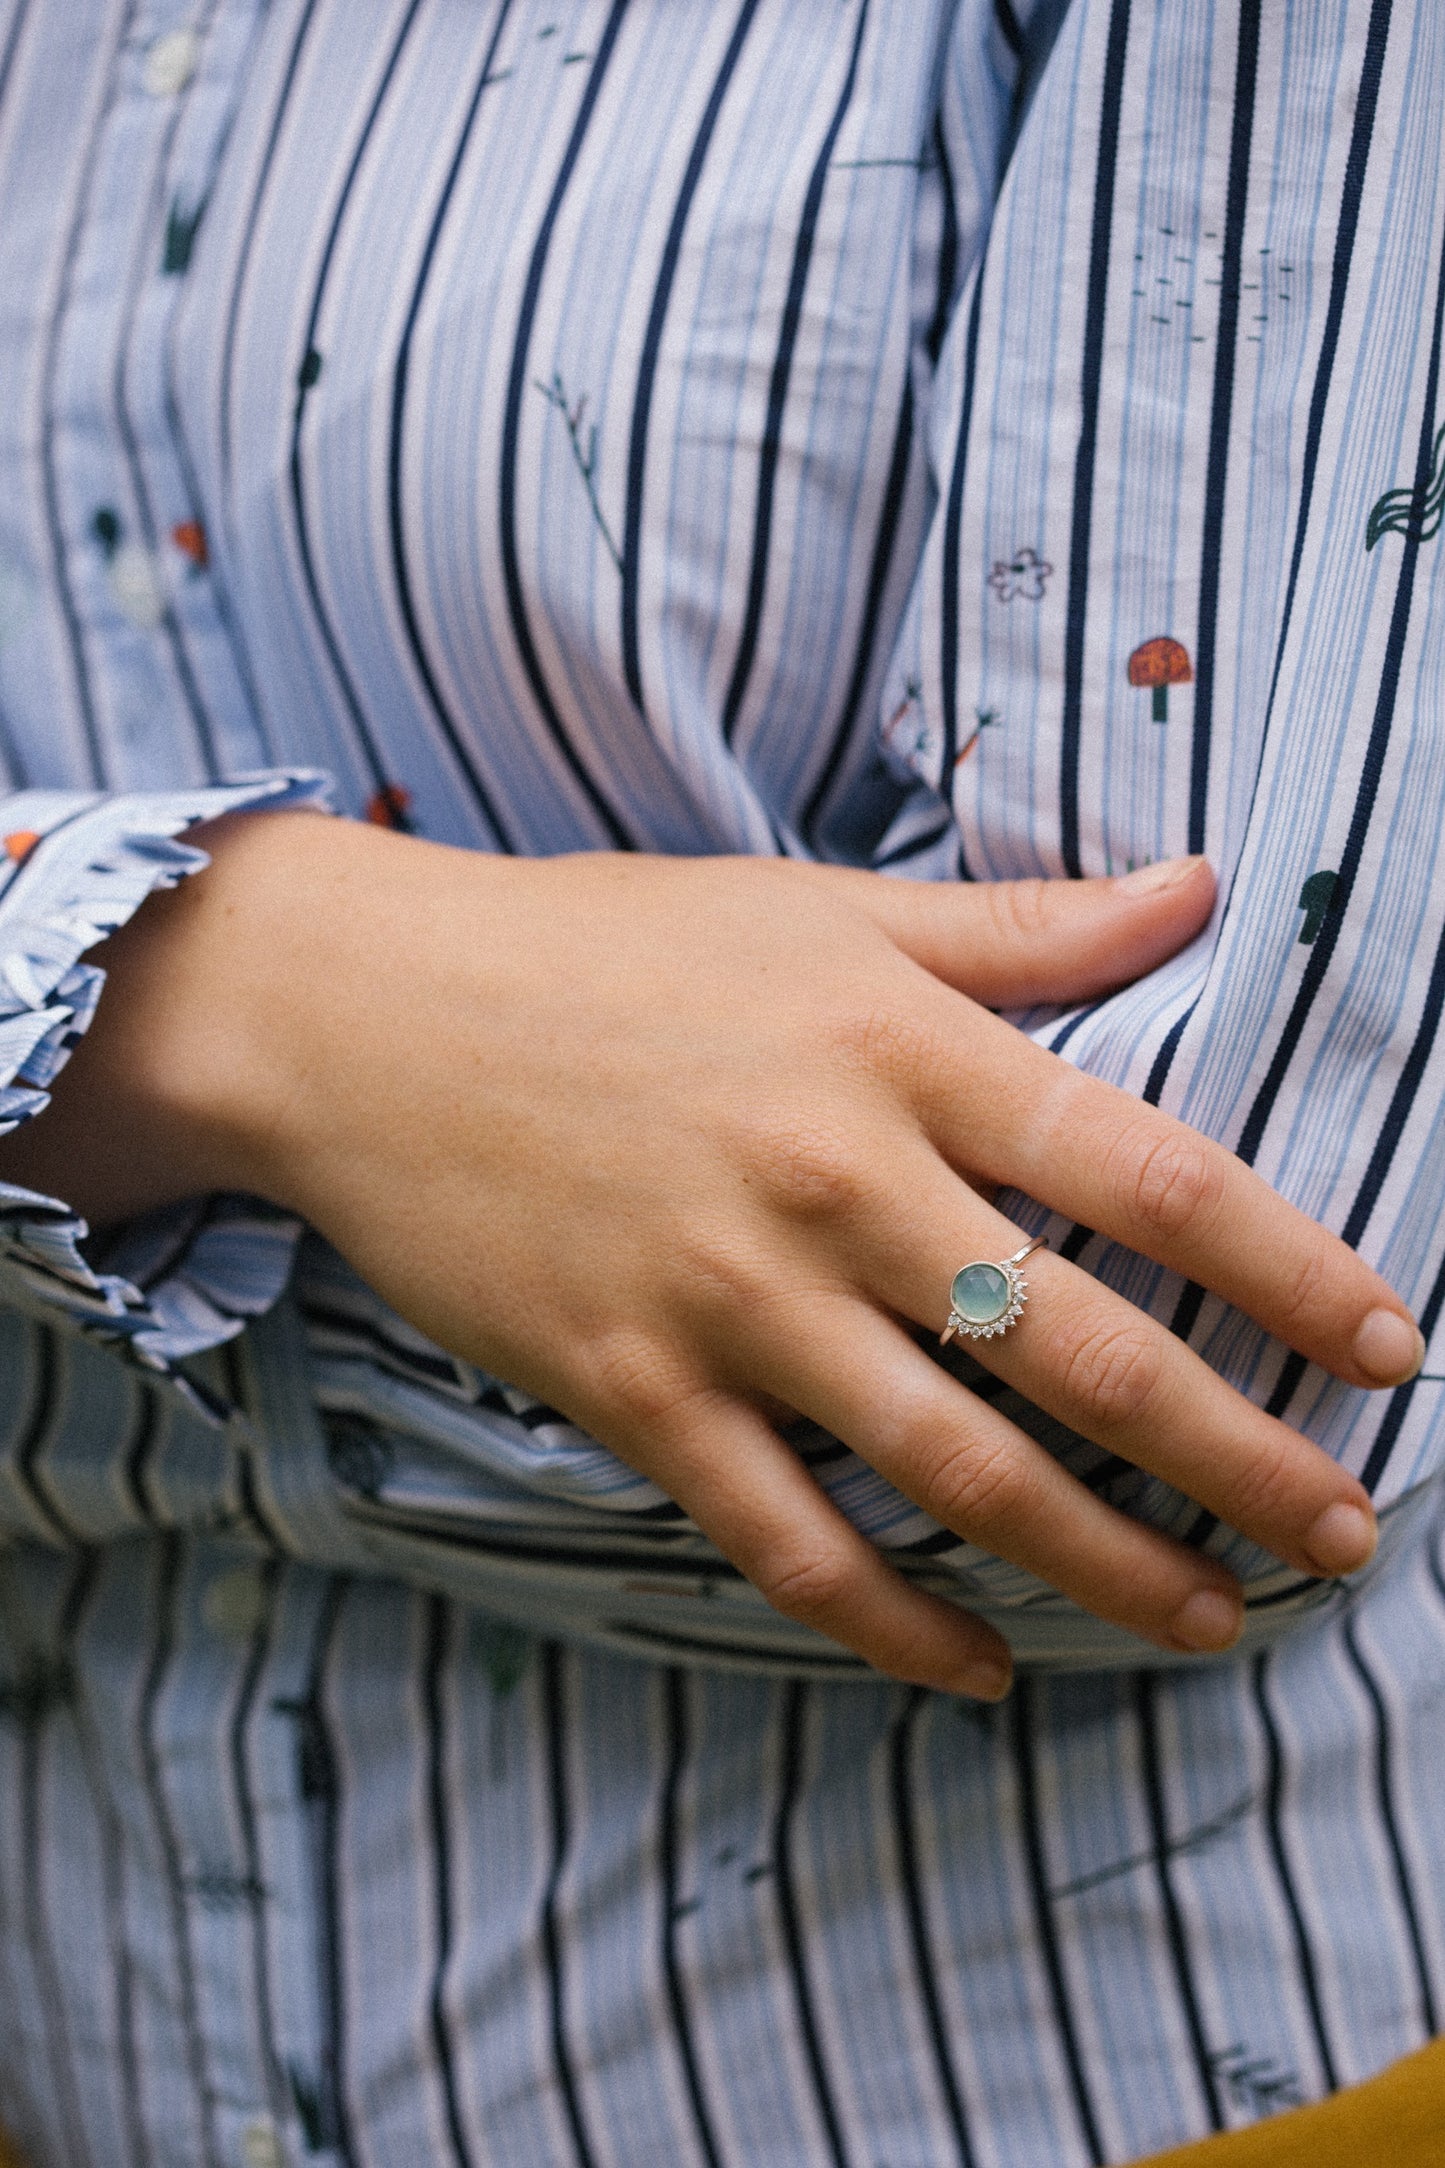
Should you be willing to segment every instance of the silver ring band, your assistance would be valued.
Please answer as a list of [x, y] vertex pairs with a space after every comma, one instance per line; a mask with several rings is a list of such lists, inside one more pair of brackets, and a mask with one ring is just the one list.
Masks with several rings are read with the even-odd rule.
[[1000, 1261], [974, 1260], [960, 1268], [951, 1282], [949, 1319], [940, 1337], [940, 1346], [947, 1346], [956, 1335], [981, 1341], [1005, 1334], [1020, 1317], [1028, 1296], [1028, 1284], [1020, 1268], [1027, 1258], [1047, 1244], [1042, 1236], [1030, 1239], [1010, 1257]]

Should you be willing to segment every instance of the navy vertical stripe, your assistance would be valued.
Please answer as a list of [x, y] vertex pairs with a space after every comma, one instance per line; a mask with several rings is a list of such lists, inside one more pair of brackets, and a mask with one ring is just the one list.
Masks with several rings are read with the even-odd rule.
[[954, 290], [958, 275], [959, 227], [952, 171], [941, 116], [935, 116], [933, 132], [933, 150], [940, 178], [942, 219], [938, 256], [934, 312], [925, 339], [925, 349], [930, 365], [936, 369], [954, 305]]
[[1223, 259], [1201, 545], [1201, 570], [1196, 642], [1196, 676], [1187, 848], [1192, 855], [1204, 852], [1213, 719], [1221, 559], [1227, 496], [1243, 242], [1246, 216], [1260, 37], [1260, 0], [1240, 0], [1229, 174], [1226, 199]]
[[1075, 463], [1064, 662], [1064, 684], [1060, 747], [1060, 852], [1065, 873], [1075, 879], [1082, 875], [1079, 830], [1079, 771], [1082, 729], [1083, 667], [1086, 628], [1094, 478], [1118, 144], [1128, 46], [1130, 0], [1113, 0], [1105, 61], [1096, 167], [1088, 292], [1081, 375], [1081, 420]]
[[[1374, 0], [1363, 56], [1332, 260], [1331, 288], [1309, 408], [1294, 541], [1278, 635], [1259, 758], [1262, 771], [1289, 632], [1313, 500], [1321, 442], [1348, 289], [1393, 0]], [[1149, 1080], [1158, 1101], [1178, 1047], [1178, 1036], [1162, 1047]], [[1234, 898], [1231, 891], [1224, 908], [1227, 917]]]
[[[113, 2033], [129, 2168], [147, 2168], [149, 2150], [142, 2105], [139, 2050], [136, 2035], [136, 1982], [127, 1917], [128, 1834], [108, 1783], [102, 1735], [106, 1712], [96, 1708], [83, 1677], [79, 1641], [84, 1620], [84, 1606], [98, 1593], [100, 1571], [77, 1583], [77, 1600], [68, 1606], [67, 1637], [61, 1648], [62, 1660], [71, 1668], [75, 1681], [74, 1713], [87, 1790], [99, 1831], [106, 1917], [106, 1944], [112, 1993]], [[114, 1571], [113, 1557], [105, 1563]]]
[[[173, 202], [170, 162], [197, 79], [193, 76], [189, 85], [174, 98], [156, 152], [150, 202], [139, 225], [139, 248], [128, 278], [126, 300], [119, 319], [111, 370], [112, 418], [128, 475], [141, 543], [154, 556], [160, 539], [139, 434], [131, 414], [128, 380], [140, 307], [158, 270], [169, 205]], [[211, 717], [191, 663], [173, 604], [167, 597], [160, 624], [181, 696], [194, 728], [202, 771], [207, 782], [219, 780], [221, 771]], [[208, 0], [195, 26], [202, 39], [212, 30], [218, 0]]]
[[[1373, 1493], [1386, 1468], [1414, 1397], [1419, 1379], [1413, 1379], [1392, 1392], [1389, 1405], [1360, 1477], [1365, 1488]], [[1419, 1327], [1427, 1342], [1431, 1341], [1445, 1304], [1445, 1261], [1442, 1261], [1425, 1303], [1417, 1314]]]
[[1314, 2035], [1320, 2065], [1329, 2091], [1337, 2091], [1341, 2079], [1325, 2023], [1318, 1965], [1304, 1917], [1288, 1855], [1285, 1832], [1285, 1799], [1287, 1768], [1269, 1694], [1270, 1658], [1264, 1653], [1255, 1659], [1251, 1669], [1254, 1702], [1266, 1745], [1265, 1823], [1270, 1855], [1290, 1923], [1299, 1979]]
[[755, 660], [765, 598], [771, 540], [772, 511], [785, 408], [794, 353], [824, 190], [838, 134], [852, 100], [869, 10], [869, 0], [860, 0], [849, 62], [840, 94], [813, 168], [797, 228], [789, 285], [770, 382], [768, 406], [760, 453], [752, 555], [745, 612], [734, 667], [723, 706], [722, 727], [725, 742], [732, 743]]
[[1033, 1923], [1048, 1983], [1056, 2031], [1067, 2070], [1072, 2101], [1082, 2140], [1093, 2168], [1104, 2168], [1106, 2155], [1071, 2004], [1055, 1918], [1044, 1850], [1036, 1767], [1037, 1686], [1031, 1678], [1022, 1677], [1015, 1686], [1010, 1708], [1012, 1745], [1019, 1790], [1020, 1830], [1032, 1904]]
[[[47, 1883], [43, 1775], [47, 1741], [75, 1688], [59, 1669], [59, 1651], [65, 1639], [63, 1627], [56, 1637], [57, 1652], [48, 1659], [45, 1650], [29, 1651], [32, 1672], [28, 1695], [22, 1687], [13, 1716], [21, 1731], [21, 1846], [26, 1869], [23, 1897], [23, 1931], [31, 1956], [44, 2015], [43, 2033], [53, 2095], [65, 2134], [66, 2168], [90, 2168], [94, 2157], [86, 2138], [86, 2125], [76, 2081], [76, 2051], [68, 2016], [68, 2000], [46, 1920]], [[62, 1601], [62, 1619], [82, 1602], [90, 1568], [86, 1556], [77, 1556], [69, 1570], [69, 1585]]]
[[890, 1787], [894, 1834], [915, 1982], [922, 2003], [935, 2071], [945, 2101], [958, 2168], [975, 2168], [976, 2158], [963, 2093], [951, 2048], [938, 1980], [938, 1970], [929, 1927], [923, 1868], [919, 1858], [912, 1763], [920, 1720], [933, 1701], [923, 1688], [908, 1691], [901, 1713], [894, 1722], [890, 1742]]
[[457, 2168], [472, 2168], [472, 2156], [463, 2125], [446, 2000], [447, 1975], [454, 1944], [451, 1819], [448, 1802], [448, 1736], [445, 1702], [445, 1672], [449, 1657], [450, 1603], [434, 1595], [425, 1604], [426, 1631], [421, 1682], [426, 1725], [426, 1773], [429, 1850], [432, 1871], [435, 1959], [429, 1995], [429, 2024], [442, 2091], [449, 2145]]
[[521, 403], [528, 376], [529, 350], [541, 286], [555, 225], [585, 139], [628, 6], [628, 0], [613, 0], [569, 139], [531, 255], [514, 341], [503, 425], [499, 509], [500, 549], [512, 634], [539, 713], [608, 840], [618, 849], [631, 848], [629, 836], [574, 746], [545, 679], [530, 630], [516, 539], [516, 471], [519, 449]]
[[1140, 1671], [1135, 1681], [1135, 1706], [1140, 1735], [1144, 1795], [1149, 1818], [1151, 1855], [1171, 1959], [1199, 2085], [1211, 2131], [1222, 2131], [1226, 2126], [1215, 2065], [1208, 2044], [1191, 1957], [1189, 1937], [1174, 1884], [1171, 1860], [1172, 1844], [1165, 1793], [1164, 1762], [1160, 1744], [1157, 1707], [1158, 1675]]
[[597, 2159], [588, 2136], [567, 2030], [565, 1962], [559, 1900], [570, 1851], [572, 1817], [569, 1803], [566, 1764], [567, 1721], [562, 1678], [563, 1655], [557, 1645], [548, 1643], [542, 1651], [541, 1671], [551, 1818], [551, 1860], [544, 1893], [540, 1926], [547, 1976], [553, 2075], [562, 2098], [577, 2168], [596, 2168]]
[[665, 1720], [666, 1756], [659, 1816], [659, 1852], [662, 1888], [662, 1959], [669, 2014], [700, 2152], [708, 2168], [722, 2168], [722, 2156], [697, 2054], [683, 1966], [678, 1946], [678, 1930], [684, 1902], [680, 1877], [679, 1799], [690, 1750], [686, 1675], [675, 1666], [667, 1668], [662, 1681]]
[[229, 300], [221, 343], [217, 427], [221, 472], [222, 499], [228, 526], [233, 526], [235, 433], [233, 423], [234, 382], [240, 311], [248, 280], [262, 209], [298, 79], [304, 49], [316, 16], [318, 0], [305, 0], [296, 26], [242, 231], [241, 243], [231, 275]]
[[[942, 585], [940, 620], [940, 670], [943, 734], [939, 779], [940, 794], [951, 804], [958, 739], [959, 594], [962, 504], [972, 418], [983, 285], [988, 263], [986, 253], [977, 265], [965, 336], [963, 395], [943, 520]], [[962, 873], [969, 878], [966, 864]]]
[[622, 554], [621, 623], [624, 676], [629, 690], [640, 711], [645, 707], [638, 634], [640, 564], [647, 439], [661, 341], [688, 218], [723, 104], [757, 11], [758, 0], [744, 0], [695, 135], [664, 243], [641, 351], [631, 419]]
[[24, 1428], [12, 1455], [17, 1478], [36, 1509], [62, 1543], [70, 1544], [75, 1534], [52, 1499], [39, 1466], [39, 1457], [58, 1407], [59, 1361], [55, 1328], [36, 1324], [30, 1333], [34, 1363], [31, 1403]]
[[1393, 1742], [1389, 1712], [1379, 1683], [1360, 1646], [1358, 1622], [1353, 1616], [1345, 1622], [1343, 1638], [1346, 1651], [1369, 1700], [1375, 1727], [1375, 1776], [1380, 1820], [1388, 1843], [1400, 1909], [1410, 1947], [1417, 1981], [1422, 2042], [1435, 2038], [1440, 2029], [1435, 1996], [1418, 1909], [1394, 1803]]
[[[1311, 949], [1292, 1007], [1263, 1081], [1246, 1118], [1236, 1149], [1239, 1157], [1252, 1164], [1335, 949], [1357, 875], [1374, 808], [1393, 722], [1421, 540], [1413, 530], [1405, 539], [1374, 714], [1362, 764], [1350, 826], [1340, 860], [1331, 903]], [[1415, 502], [1423, 504], [1430, 483], [1440, 371], [1442, 326], [1445, 322], [1445, 254], [1442, 250], [1415, 477]]]
[[421, 0], [411, 0], [392, 44], [369, 108], [357, 137], [333, 208], [315, 281], [298, 370], [289, 462], [290, 489], [298, 554], [311, 613], [365, 764], [378, 792], [385, 792], [390, 782], [387, 764], [342, 651], [331, 616], [322, 597], [311, 540], [302, 452], [303, 430], [309, 395], [308, 364], [316, 348], [317, 330], [333, 260], [358, 176], [415, 22]]
[[811, 1689], [797, 1680], [783, 1690], [776, 1717], [781, 1742], [781, 1770], [773, 1830], [773, 1882], [799, 2034], [832, 2168], [849, 2168], [850, 2161], [814, 2006], [793, 1863], [793, 1827], [803, 1789], [804, 1749]]
[[251, 1982], [258, 2045], [266, 2079], [269, 2106], [278, 2119], [286, 2114], [284, 2064], [277, 2044], [267, 1928], [267, 1892], [263, 1885], [259, 1820], [248, 1760], [249, 1735], [275, 1624], [281, 1570], [278, 1561], [269, 1558], [257, 1566], [263, 1600], [247, 1652], [229, 1728], [227, 1746], [232, 1793], [242, 1846], [252, 1955]]
[[864, 693], [876, 662], [877, 630], [901, 517], [914, 438], [914, 404], [911, 377], [905, 383], [870, 567], [866, 598], [860, 621], [853, 668], [839, 719], [819, 776], [803, 808], [800, 825], [809, 845], [816, 848], [822, 813], [849, 751], [857, 748], [857, 721]]
[[160, 1698], [177, 1649], [183, 1598], [181, 1539], [168, 1534], [156, 1540], [155, 1643], [141, 1694], [138, 1716], [138, 1747], [148, 1806], [162, 1861], [187, 2073], [198, 2113], [205, 2168], [224, 2168], [215, 2112], [219, 2096], [208, 2072], [187, 1898], [185, 1865], [180, 1840], [166, 1787], [168, 1761], [156, 1734]]
[[[59, 418], [56, 407], [61, 342], [72, 301], [79, 256], [91, 207], [102, 128], [97, 128], [90, 139], [78, 174], [55, 302], [46, 328], [41, 379], [44, 390], [39, 427], [44, 506], [49, 535], [54, 592], [66, 629], [75, 698], [89, 757], [89, 779], [98, 789], [107, 786], [107, 769], [101, 745], [85, 634], [70, 574], [71, 553], [76, 539], [67, 532], [65, 511], [61, 504], [58, 465]], [[119, 94], [119, 71], [133, 34], [137, 0], [130, 0], [117, 21], [116, 36], [103, 64], [106, 79], [101, 118], [108, 117]]]
[[403, 508], [402, 471], [406, 406], [412, 346], [415, 329], [456, 185], [485, 92], [498, 80], [493, 71], [500, 42], [509, 18], [512, 0], [501, 0], [493, 29], [422, 252], [394, 368], [388, 465], [388, 513], [393, 572], [408, 644], [429, 702], [449, 748], [482, 815], [499, 844], [508, 849], [513, 845], [473, 754], [443, 694], [426, 649], [416, 611], [407, 556]]

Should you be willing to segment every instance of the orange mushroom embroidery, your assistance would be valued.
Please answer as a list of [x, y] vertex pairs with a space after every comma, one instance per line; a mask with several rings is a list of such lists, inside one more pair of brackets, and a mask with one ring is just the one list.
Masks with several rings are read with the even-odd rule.
[[172, 530], [171, 539], [175, 546], [189, 561], [194, 572], [204, 571], [209, 561], [208, 541], [204, 527], [199, 521], [192, 519], [178, 523]]
[[405, 831], [409, 830], [408, 810], [412, 801], [412, 793], [404, 785], [389, 783], [380, 788], [371, 796], [366, 809], [366, 819], [372, 824]]
[[1128, 681], [1131, 686], [1152, 689], [1152, 720], [1161, 724], [1167, 722], [1167, 689], [1172, 684], [1188, 684], [1194, 680], [1188, 653], [1180, 642], [1168, 636], [1156, 636], [1135, 649], [1128, 659]]
[[41, 839], [39, 831], [20, 830], [4, 835], [3, 845], [6, 855], [17, 865], [24, 863]]

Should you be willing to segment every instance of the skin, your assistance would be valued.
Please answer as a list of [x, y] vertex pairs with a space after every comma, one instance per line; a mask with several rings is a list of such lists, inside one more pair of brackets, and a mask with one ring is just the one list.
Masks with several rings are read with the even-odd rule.
[[[987, 1200], [1007, 1183], [1214, 1290], [1351, 1385], [1375, 1387], [1413, 1375], [1424, 1350], [1407, 1309], [1375, 1272], [1215, 1143], [1036, 1047], [992, 1009], [1089, 998], [1155, 967], [1208, 921], [1214, 879], [1198, 859], [1114, 881], [934, 886], [784, 862], [610, 855], [520, 861], [464, 852], [321, 816], [285, 813], [219, 822], [203, 834], [214, 863], [105, 944], [108, 992], [49, 1109], [0, 1147], [0, 1176], [71, 1198], [97, 1225], [210, 1188], [247, 1189], [305, 1215], [408, 1320], [448, 1349], [546, 1399], [662, 1486], [777, 1607], [900, 1678], [993, 1699], [1009, 1685], [1007, 1646], [979, 1620], [907, 1584], [831, 1505], [777, 1433], [786, 1410], [817, 1419], [948, 1527], [1041, 1576], [1090, 1610], [1170, 1649], [1227, 1647], [1243, 1621], [1237, 1583], [1215, 1563], [1117, 1514], [930, 1359], [910, 1328], [942, 1329], [958, 1264], [1012, 1253], [1022, 1236]], [[1244, 1400], [1164, 1328], [1058, 1256], [1040, 1252], [1027, 1266], [1033, 1299], [1018, 1328], [976, 1348], [988, 1368], [1103, 1446], [1160, 1475], [1304, 1573], [1343, 1573], [1366, 1563], [1376, 1539], [1368, 1495], [1320, 1450]]]

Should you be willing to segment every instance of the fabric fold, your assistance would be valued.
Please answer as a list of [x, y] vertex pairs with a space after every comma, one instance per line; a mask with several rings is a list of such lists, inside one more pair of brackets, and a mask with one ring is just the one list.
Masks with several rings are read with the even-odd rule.
[[[83, 959], [158, 889], [172, 888], [210, 863], [204, 851], [180, 840], [186, 830], [230, 812], [325, 807], [328, 784], [318, 773], [300, 770], [238, 778], [230, 784], [186, 790], [110, 795], [31, 790], [0, 798], [0, 1135], [46, 1108], [56, 1079], [95, 1014], [107, 976], [102, 965]], [[256, 1198], [225, 1196], [197, 1200], [147, 1216], [92, 1244], [85, 1220], [66, 1202], [0, 1180], [0, 1297], [107, 1344], [147, 1371], [171, 1376], [205, 1413], [222, 1414], [211, 1391], [176, 1371], [177, 1363], [234, 1336], [281, 1295], [290, 1271], [299, 1224]]]

